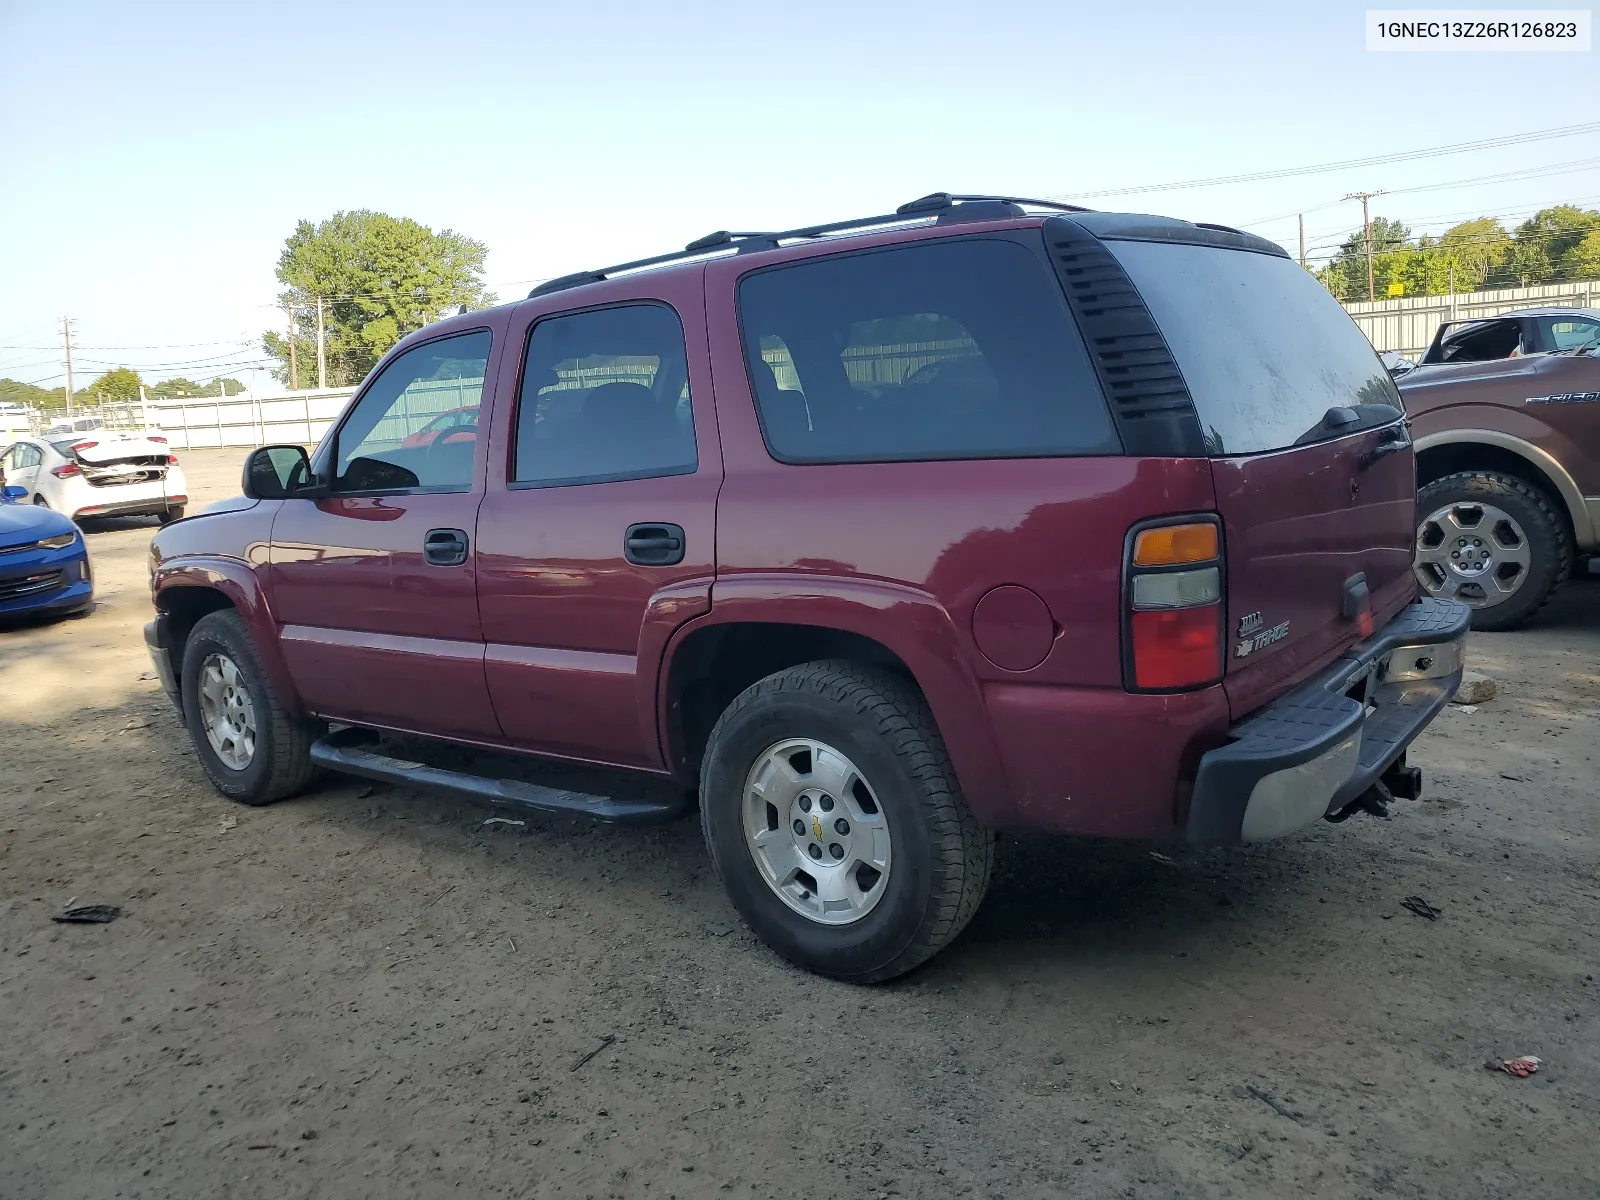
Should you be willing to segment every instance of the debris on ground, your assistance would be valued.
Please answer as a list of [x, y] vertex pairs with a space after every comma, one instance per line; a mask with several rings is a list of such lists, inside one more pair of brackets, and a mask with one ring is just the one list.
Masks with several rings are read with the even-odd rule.
[[1527, 782], [1527, 777], [1519, 775], [1501, 772], [1498, 777], [1507, 780], [1517, 782]]
[[56, 922], [62, 923], [107, 924], [121, 916], [122, 911], [120, 907], [115, 905], [96, 904], [74, 907], [69, 907], [60, 913], [53, 915], [51, 919]]
[[1401, 905], [1409, 911], [1430, 921], [1435, 921], [1442, 915], [1441, 911], [1430, 904], [1423, 898], [1419, 896], [1408, 896], [1402, 900]]
[[514, 827], [522, 827], [526, 825], [525, 821], [521, 820], [496, 817], [491, 817], [482, 822], [483, 826], [503, 825]]
[[707, 922], [704, 926], [705, 932], [714, 937], [726, 937], [732, 933], [734, 927], [730, 924], [715, 922]]
[[220, 819], [220, 826], [222, 831], [227, 831], [236, 827], [238, 823], [237, 818], [230, 816]]
[[368, 798], [373, 795], [376, 790], [375, 786], [371, 784], [366, 784], [359, 789], [356, 794], [356, 799], [363, 799]]
[[1454, 707], [1454, 711], [1466, 714], [1476, 713], [1478, 710], [1476, 705], [1461, 704]]
[[1460, 684], [1453, 695], [1452, 702], [1458, 705], [1480, 705], [1494, 698], [1498, 687], [1494, 679], [1477, 672], [1465, 671]]
[[1485, 1064], [1488, 1069], [1499, 1071], [1521, 1078], [1525, 1078], [1537, 1072], [1542, 1063], [1542, 1059], [1529, 1055], [1506, 1060], [1492, 1059]]
[[598, 1045], [579, 1058], [570, 1069], [575, 1072], [616, 1041], [616, 1034], [607, 1034], [602, 1036]]
[[1280, 1115], [1298, 1124], [1303, 1122], [1303, 1114], [1299, 1112], [1288, 1108], [1269, 1093], [1258, 1088], [1253, 1085], [1245, 1085], [1244, 1093], [1261, 1101]]
[[1177, 865], [1174, 859], [1167, 855], [1158, 851], [1149, 851], [1150, 858], [1165, 865], [1173, 866]]

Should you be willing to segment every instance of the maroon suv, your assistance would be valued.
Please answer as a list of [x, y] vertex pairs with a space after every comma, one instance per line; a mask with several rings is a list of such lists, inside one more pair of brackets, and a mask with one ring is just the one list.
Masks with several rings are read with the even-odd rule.
[[[243, 497], [161, 530], [152, 546], [152, 654], [214, 784], [230, 798], [258, 804], [301, 791], [318, 766], [531, 808], [644, 820], [679, 814], [697, 793], [708, 848], [735, 907], [774, 949], [809, 968], [854, 981], [883, 980], [913, 968], [960, 932], [986, 892], [998, 828], [1225, 844], [1266, 839], [1418, 793], [1405, 751], [1459, 682], [1468, 608], [1418, 594], [1411, 565], [1416, 469], [1398, 394], [1376, 355], [1336, 302], [1276, 245], [1226, 227], [942, 193], [874, 218], [777, 233], [708, 235], [677, 254], [551, 281], [522, 302], [455, 317], [408, 336], [382, 361], [316, 452], [267, 446], [248, 459]], [[625, 770], [609, 796], [552, 787], [518, 766], [535, 758]], [[407, 439], [476, 388], [481, 412], [450, 438]]]

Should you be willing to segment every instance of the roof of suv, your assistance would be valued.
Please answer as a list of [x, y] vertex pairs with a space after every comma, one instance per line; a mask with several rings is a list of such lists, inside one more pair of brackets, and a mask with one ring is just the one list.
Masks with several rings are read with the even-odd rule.
[[754, 232], [717, 231], [688, 243], [682, 250], [555, 278], [539, 284], [527, 294], [532, 298], [604, 281], [615, 276], [659, 266], [774, 249], [793, 244], [811, 244], [828, 237], [940, 225], [1033, 219], [1041, 222], [1050, 215], [1071, 214], [1095, 236], [1152, 241], [1203, 242], [1287, 257], [1287, 251], [1266, 239], [1225, 226], [1140, 214], [1102, 213], [1060, 202], [1006, 196], [958, 195], [940, 191], [902, 205], [893, 213], [778, 231]]

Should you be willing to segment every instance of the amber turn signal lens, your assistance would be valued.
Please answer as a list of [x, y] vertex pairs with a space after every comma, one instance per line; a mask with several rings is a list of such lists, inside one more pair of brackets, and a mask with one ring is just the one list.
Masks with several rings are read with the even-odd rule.
[[1210, 560], [1218, 557], [1218, 532], [1217, 525], [1207, 522], [1165, 526], [1143, 530], [1137, 534], [1133, 556], [1133, 565], [1140, 567], [1176, 565]]

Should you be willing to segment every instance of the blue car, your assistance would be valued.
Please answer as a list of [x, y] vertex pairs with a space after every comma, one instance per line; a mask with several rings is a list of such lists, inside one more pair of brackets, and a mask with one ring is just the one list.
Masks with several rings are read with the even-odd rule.
[[0, 489], [0, 618], [23, 614], [62, 615], [85, 610], [93, 604], [93, 582], [85, 542], [76, 525], [64, 515], [41, 506], [18, 504], [15, 500], [27, 494], [24, 488], [12, 486]]

